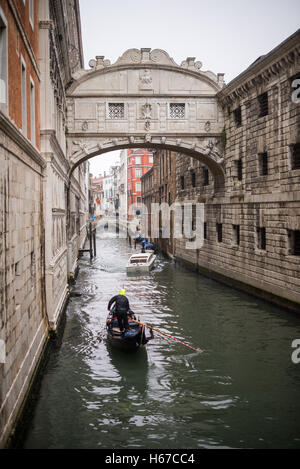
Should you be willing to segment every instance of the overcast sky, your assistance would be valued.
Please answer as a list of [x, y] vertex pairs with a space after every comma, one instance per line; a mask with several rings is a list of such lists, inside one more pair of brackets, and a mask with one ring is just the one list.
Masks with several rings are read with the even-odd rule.
[[[97, 55], [103, 55], [113, 63], [128, 49], [146, 47], [164, 49], [179, 64], [189, 56], [195, 57], [203, 63], [202, 70], [210, 70], [216, 73], [225, 73], [226, 84], [249, 66], [258, 57], [267, 53], [292, 34], [299, 28], [300, 8], [300, 0], [174, 0], [80, 0], [80, 5], [85, 68], [89, 69], [88, 62]], [[107, 162], [104, 170], [108, 170], [110, 161], [114, 164], [116, 153], [90, 159], [92, 172], [98, 173], [102, 166], [96, 165], [97, 160]]]

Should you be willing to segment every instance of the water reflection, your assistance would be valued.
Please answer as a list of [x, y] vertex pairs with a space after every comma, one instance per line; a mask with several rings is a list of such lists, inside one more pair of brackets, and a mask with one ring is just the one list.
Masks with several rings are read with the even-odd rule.
[[[300, 381], [299, 370], [290, 360], [292, 339], [300, 336], [300, 319], [265, 303], [195, 274], [161, 257], [151, 274], [140, 277], [127, 277], [126, 272], [127, 259], [132, 251], [125, 240], [97, 239], [97, 258], [91, 262], [87, 257], [80, 260], [80, 272], [67, 311], [67, 318], [61, 348], [53, 351], [44, 375], [33, 418], [29, 421], [27, 435], [23, 442], [24, 448], [147, 448], [300, 447], [300, 428], [299, 424], [300, 406], [298, 395]], [[194, 346], [209, 350], [204, 353], [195, 352], [157, 333], [147, 347], [132, 355], [111, 348], [107, 342], [105, 330], [108, 300], [124, 286], [132, 308], [141, 320]]]

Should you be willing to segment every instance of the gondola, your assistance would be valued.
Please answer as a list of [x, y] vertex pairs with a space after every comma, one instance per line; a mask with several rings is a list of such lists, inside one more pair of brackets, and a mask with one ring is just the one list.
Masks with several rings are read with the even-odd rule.
[[145, 326], [136, 323], [131, 319], [136, 319], [135, 315], [132, 313], [129, 314], [128, 321], [129, 325], [129, 329], [124, 332], [121, 332], [118, 326], [118, 322], [114, 312], [111, 312], [108, 314], [106, 326], [107, 330], [107, 338], [109, 343], [114, 347], [121, 349], [125, 351], [131, 351], [136, 350], [145, 345], [149, 340], [149, 338], [146, 338], [145, 330]]

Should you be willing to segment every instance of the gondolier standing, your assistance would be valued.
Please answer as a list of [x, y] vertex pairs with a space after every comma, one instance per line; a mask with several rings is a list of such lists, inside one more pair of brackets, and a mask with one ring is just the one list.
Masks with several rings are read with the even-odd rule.
[[129, 301], [125, 295], [125, 290], [121, 288], [119, 295], [115, 295], [115, 296], [111, 298], [108, 304], [108, 310], [111, 311], [111, 307], [115, 302], [115, 311], [118, 322], [119, 327], [121, 331], [129, 329], [128, 318], [128, 311], [130, 311]]

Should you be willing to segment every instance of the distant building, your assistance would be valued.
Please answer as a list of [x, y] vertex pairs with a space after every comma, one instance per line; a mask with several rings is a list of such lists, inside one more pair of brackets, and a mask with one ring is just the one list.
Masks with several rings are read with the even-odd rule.
[[103, 215], [103, 176], [99, 175], [98, 177], [90, 179], [91, 204], [91, 207], [90, 214], [96, 216], [94, 217], [99, 217]]
[[[141, 184], [141, 177], [145, 174], [152, 168], [153, 164], [153, 150], [141, 149], [128, 149], [127, 158], [127, 203], [129, 215], [129, 218], [133, 218], [134, 214], [133, 212], [138, 209], [137, 204], [142, 203]], [[134, 207], [132, 212], [129, 207]]]
[[113, 174], [108, 174], [107, 176], [105, 171], [104, 173], [103, 180], [103, 204], [104, 214], [107, 215], [111, 215], [115, 212], [114, 201], [115, 191]]
[[[159, 204], [166, 203], [170, 206], [175, 202], [176, 196], [176, 161], [177, 153], [167, 150], [161, 149], [163, 150], [156, 150], [153, 154], [154, 160], [153, 167], [141, 177], [142, 193], [142, 202], [147, 208], [148, 221], [144, 219], [143, 225], [148, 227], [147, 233], [142, 233], [146, 236], [150, 237], [150, 233], [152, 217], [152, 203], [157, 203]], [[159, 227], [159, 237], [154, 239], [157, 245], [165, 252], [172, 255], [174, 254], [174, 241], [173, 237], [174, 223], [173, 214], [171, 211], [170, 220], [170, 238], [161, 238], [162, 224], [161, 214], [158, 219]]]
[[120, 164], [118, 173], [117, 177], [117, 181], [116, 196], [118, 200], [118, 211], [121, 218], [125, 220], [127, 219], [127, 150], [122, 150], [120, 153]]

